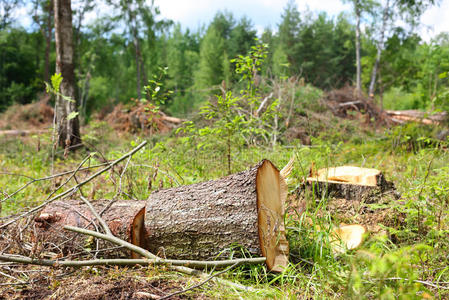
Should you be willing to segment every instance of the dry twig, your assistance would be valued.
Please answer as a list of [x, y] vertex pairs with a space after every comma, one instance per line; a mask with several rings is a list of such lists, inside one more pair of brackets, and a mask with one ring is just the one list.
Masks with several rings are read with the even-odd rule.
[[[8, 222], [4, 223], [5, 224], [0, 225], [0, 229], [4, 228], [20, 219], [33, 213], [44, 207], [46, 205], [56, 200], [66, 196], [75, 192], [82, 186], [89, 182], [100, 175], [119, 163], [125, 159], [131, 156], [147, 144], [146, 140], [139, 145], [135, 148], [120, 158], [114, 161], [104, 168], [87, 178], [87, 179], [68, 189], [62, 193], [57, 195], [32, 209], [25, 212], [14, 218]], [[76, 170], [72, 175], [76, 174]]]

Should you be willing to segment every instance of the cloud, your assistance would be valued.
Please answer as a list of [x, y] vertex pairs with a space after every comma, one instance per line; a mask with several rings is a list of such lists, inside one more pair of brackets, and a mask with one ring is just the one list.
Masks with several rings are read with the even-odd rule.
[[344, 11], [351, 11], [351, 4], [343, 4], [342, 1], [334, 0], [336, 1], [324, 1], [302, 0], [296, 0], [296, 5], [297, 3], [299, 11], [309, 10], [317, 12], [325, 11], [329, 16], [335, 16]]
[[[188, 27], [195, 30], [201, 25], [208, 24], [219, 10], [226, 10], [232, 12], [237, 19], [245, 15], [251, 19], [258, 32], [263, 31], [263, 28], [270, 27], [274, 30], [281, 21], [281, 15], [287, 4], [287, 0], [216, 0], [212, 1], [204, 0], [198, 0], [194, 2], [182, 0], [156, 0], [155, 5], [159, 6], [162, 16], [181, 23], [184, 28]], [[420, 26], [420, 33], [425, 41], [429, 41], [434, 36], [440, 32], [449, 30], [449, 0], [442, 0], [440, 6], [430, 8], [422, 17], [422, 26]], [[336, 16], [342, 12], [352, 12], [351, 4], [343, 2], [339, 0], [326, 1], [306, 0], [295, 0], [299, 11], [310, 11], [314, 13], [324, 11], [330, 16]]]
[[[193, 30], [197, 30], [203, 25], [207, 25], [213, 18], [217, 12], [226, 10], [232, 12], [236, 19], [246, 16], [251, 20], [259, 35], [265, 28], [269, 27], [276, 31], [277, 26], [281, 21], [281, 17], [288, 0], [200, 0], [193, 1], [179, 0], [155, 0], [155, 5], [159, 7], [163, 18], [169, 19], [180, 23], [185, 28], [189, 28]], [[424, 41], [428, 41], [442, 31], [449, 31], [449, 0], [442, 0], [439, 6], [432, 7], [425, 12], [422, 17], [419, 32]], [[351, 5], [338, 0], [327, 1], [305, 0], [294, 0], [300, 12], [306, 11], [317, 12], [325, 11], [330, 16], [335, 16], [344, 11], [351, 12]], [[16, 22], [25, 28], [31, 28], [33, 23], [30, 13], [32, 9], [30, 2], [25, 2], [28, 4], [18, 9], [15, 13]], [[91, 12], [86, 15], [85, 24], [92, 23], [97, 17], [112, 13], [111, 9], [105, 5], [104, 1], [96, 1], [96, 8]], [[79, 0], [73, 0], [72, 6], [79, 5]]]
[[449, 0], [443, 0], [440, 6], [434, 6], [429, 9], [422, 15], [421, 20], [421, 27], [420, 34], [423, 40], [428, 41], [439, 33], [442, 32], [449, 32]]
[[154, 5], [159, 6], [162, 16], [180, 23], [185, 27], [195, 29], [201, 24], [208, 24], [213, 18], [218, 11], [229, 11], [233, 13], [234, 17], [238, 19], [245, 16], [249, 17], [252, 21], [256, 28], [263, 28], [270, 25], [274, 27], [278, 21], [285, 5], [286, 1], [266, 0], [238, 0], [218, 1], [198, 0], [194, 2], [175, 0], [156, 0]]

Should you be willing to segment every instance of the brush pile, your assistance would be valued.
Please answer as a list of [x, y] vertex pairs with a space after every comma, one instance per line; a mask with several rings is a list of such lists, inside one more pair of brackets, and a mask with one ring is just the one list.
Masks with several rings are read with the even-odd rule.
[[134, 100], [133, 106], [126, 106], [122, 104], [116, 105], [112, 112], [107, 115], [105, 119], [114, 129], [124, 132], [134, 133], [141, 132], [145, 134], [167, 133], [178, 126], [181, 125], [184, 120], [177, 118], [168, 116], [151, 103]]

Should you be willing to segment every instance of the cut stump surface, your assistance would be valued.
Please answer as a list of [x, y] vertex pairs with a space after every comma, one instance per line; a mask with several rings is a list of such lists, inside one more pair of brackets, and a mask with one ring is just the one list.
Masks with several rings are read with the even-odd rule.
[[306, 185], [312, 188], [319, 197], [323, 194], [331, 195], [337, 198], [354, 199], [359, 199], [389, 190], [394, 189], [393, 183], [386, 181], [382, 172], [376, 169], [355, 167], [353, 166], [339, 166], [341, 167], [323, 168], [315, 172], [311, 171], [311, 175], [306, 180]]

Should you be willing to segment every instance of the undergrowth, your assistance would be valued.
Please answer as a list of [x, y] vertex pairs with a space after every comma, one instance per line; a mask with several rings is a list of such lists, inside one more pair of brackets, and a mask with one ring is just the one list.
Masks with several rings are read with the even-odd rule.
[[[201, 293], [216, 299], [267, 299], [328, 298], [351, 299], [416, 299], [429, 298], [444, 299], [449, 297], [448, 284], [439, 284], [449, 282], [449, 177], [447, 144], [420, 143], [419, 132], [415, 134], [415, 147], [409, 147], [408, 139], [403, 142], [407, 129], [395, 128], [387, 134], [373, 134], [344, 143], [335, 143], [333, 139], [314, 138], [310, 146], [295, 144], [266, 147], [242, 145], [232, 150], [232, 172], [242, 171], [266, 157], [280, 168], [286, 164], [291, 156], [296, 156], [296, 162], [289, 183], [289, 205], [285, 219], [290, 247], [290, 264], [281, 274], [269, 273], [264, 266], [241, 266], [225, 274], [225, 278], [256, 288], [254, 292], [243, 292], [211, 284], [200, 288]], [[313, 193], [304, 193], [298, 198], [298, 190], [312, 163], [317, 168], [342, 165], [379, 168], [403, 196], [399, 199], [370, 206], [372, 210], [387, 208], [402, 218], [400, 224], [381, 224], [381, 231], [367, 235], [361, 247], [338, 255], [333, 252], [330, 243], [331, 230], [342, 220], [329, 206], [332, 200], [326, 197], [317, 198]], [[82, 167], [93, 166], [120, 157], [126, 151], [137, 145], [144, 138], [128, 135], [118, 136], [104, 123], [92, 123], [84, 132], [87, 148], [65, 158], [61, 152], [51, 153], [51, 134], [11, 139], [1, 139], [0, 144], [0, 193], [3, 200], [32, 179], [42, 178], [54, 173], [75, 169], [86, 154], [91, 156]], [[194, 183], [224, 176], [229, 172], [225, 149], [197, 145], [181, 136], [149, 137], [149, 144], [132, 158], [120, 183], [124, 198], [147, 199], [152, 190]], [[2, 203], [2, 218], [42, 202], [49, 193], [70, 175], [59, 178], [35, 182]], [[88, 183], [83, 189], [90, 199], [112, 198], [116, 193], [118, 175], [123, 168]], [[79, 173], [77, 180], [94, 173], [94, 168]], [[304, 205], [297, 205], [302, 200]]]

